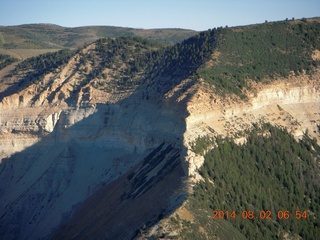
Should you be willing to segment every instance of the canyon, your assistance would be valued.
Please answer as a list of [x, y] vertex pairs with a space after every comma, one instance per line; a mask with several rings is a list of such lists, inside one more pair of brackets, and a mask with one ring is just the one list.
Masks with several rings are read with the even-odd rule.
[[[120, 80], [114, 85], [115, 78], [112, 74], [126, 70], [127, 66], [121, 61], [116, 66], [104, 68], [106, 86], [114, 89], [108, 91], [99, 78], [89, 79], [89, 72], [103, 62], [96, 52], [97, 43], [90, 43], [74, 53], [66, 63], [58, 66], [32, 82], [24, 82], [28, 73], [24, 70], [8, 76], [8, 67], [1, 70], [0, 99], [0, 239], [132, 239], [137, 237], [140, 229], [150, 229], [159, 227], [158, 223], [167, 221], [174, 213], [185, 219], [193, 219], [192, 215], [185, 207], [185, 202], [194, 187], [202, 178], [198, 171], [204, 162], [204, 155], [193, 151], [192, 145], [201, 137], [231, 137], [239, 146], [246, 142], [246, 132], [255, 124], [265, 122], [284, 127], [299, 141], [306, 135], [320, 142], [320, 68], [315, 66], [312, 73], [301, 72], [297, 74], [291, 72], [289, 76], [269, 79], [262, 83], [247, 79], [248, 87], [243, 89], [243, 96], [228, 94], [223, 96], [215, 91], [215, 87], [196, 75], [169, 76], [162, 74], [152, 78], [140, 78], [141, 72], [137, 74], [138, 84], [120, 90]], [[85, 62], [84, 56], [95, 55], [95, 59]], [[318, 55], [316, 50], [313, 55], [315, 62]], [[215, 148], [214, 144], [205, 151]]]

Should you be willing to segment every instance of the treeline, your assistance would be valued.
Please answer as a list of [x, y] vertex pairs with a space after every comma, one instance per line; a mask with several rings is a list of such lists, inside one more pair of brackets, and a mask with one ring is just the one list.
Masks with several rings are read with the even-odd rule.
[[[114, 89], [123, 90], [130, 89], [139, 84], [145, 75], [147, 67], [152, 61], [152, 57], [156, 51], [164, 45], [157, 43], [138, 37], [120, 37], [118, 38], [108, 38], [100, 39], [95, 42], [95, 49], [89, 54], [83, 54], [80, 50], [81, 60], [81, 64], [85, 66], [89, 64], [93, 70], [86, 74], [87, 82], [97, 78], [99, 83], [97, 87], [106, 90]], [[104, 72], [109, 68], [109, 73]]]
[[316, 49], [320, 50], [320, 23], [316, 21], [313, 22], [311, 21], [300, 21], [297, 23], [289, 21], [262, 24], [244, 27], [229, 28], [225, 28], [223, 33], [217, 44], [215, 51], [216, 55], [211, 66], [201, 68], [197, 71], [198, 75], [210, 83], [214, 84], [220, 93], [234, 93], [240, 95], [243, 88], [247, 87], [246, 80], [262, 81], [279, 77], [287, 77], [292, 70], [296, 74], [300, 74], [304, 69], [309, 73], [313, 71], [314, 67], [319, 66], [319, 61], [314, 61], [311, 57], [312, 51]]
[[172, 78], [177, 77], [183, 76], [184, 77], [193, 74], [196, 69], [209, 57], [213, 50], [216, 35], [219, 30], [215, 29], [203, 32], [180, 43], [179, 43], [172, 47], [166, 49], [162, 49], [162, 51], [157, 57], [159, 58], [154, 58], [154, 67], [153, 71], [157, 70], [163, 76], [171, 76]]
[[13, 63], [18, 61], [19, 60], [8, 55], [2, 54], [0, 54], [0, 70]]
[[[91, 77], [94, 78], [100, 76], [105, 68], [110, 68], [120, 62], [127, 64], [125, 74], [130, 77], [133, 77], [137, 73], [145, 69], [146, 65], [149, 64], [150, 60], [152, 56], [152, 52], [161, 47], [163, 45], [156, 43], [137, 37], [121, 37], [114, 39], [99, 39], [96, 43], [96, 50], [99, 57], [101, 61], [98, 68], [97, 68], [91, 73]], [[83, 55], [84, 62], [88, 56]], [[94, 59], [89, 56], [89, 60]]]
[[35, 77], [43, 75], [50, 72], [54, 69], [68, 62], [74, 52], [68, 49], [64, 49], [66, 50], [61, 50], [56, 52], [43, 54], [35, 57], [29, 58], [18, 64], [13, 73], [16, 73], [20, 71], [27, 71], [31, 73], [32, 72], [33, 77]]
[[148, 79], [155, 79], [159, 81], [162, 81], [160, 86], [161, 86], [163, 92], [167, 91], [170, 86], [177, 84], [183, 79], [190, 77], [194, 77], [197, 69], [207, 60], [208, 60], [214, 48], [218, 35], [222, 28], [214, 29], [199, 33], [199, 34], [171, 47], [163, 48], [152, 54], [152, 65], [148, 68], [147, 75]]
[[[286, 233], [298, 235], [304, 239], [316, 239], [320, 234], [320, 181], [319, 176], [320, 148], [315, 141], [306, 136], [299, 143], [284, 129], [272, 126], [268, 123], [261, 126], [255, 126], [254, 130], [249, 134], [247, 144], [240, 146], [234, 143], [230, 138], [216, 138], [217, 147], [205, 154], [205, 162], [200, 172], [204, 179], [194, 190], [194, 194], [190, 199], [191, 206], [194, 210], [201, 209], [210, 211], [219, 210], [232, 212], [236, 210], [237, 216], [241, 216], [242, 211], [254, 211], [255, 216], [259, 216], [260, 211], [272, 211], [271, 220], [258, 218], [248, 219], [220, 219], [211, 221], [227, 221], [235, 227], [248, 239], [284, 239]], [[278, 219], [278, 211], [288, 211], [291, 216], [287, 219]], [[306, 218], [296, 219], [296, 210], [306, 211]]]

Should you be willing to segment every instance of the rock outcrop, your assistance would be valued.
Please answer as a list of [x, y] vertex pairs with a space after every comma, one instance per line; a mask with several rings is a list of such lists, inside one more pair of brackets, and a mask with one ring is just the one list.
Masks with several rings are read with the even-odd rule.
[[[142, 185], [137, 191], [148, 190], [154, 183], [147, 180], [154, 179], [155, 183], [161, 180], [168, 170], [178, 165], [180, 166], [180, 173], [184, 176], [183, 163], [183, 150], [182, 137], [185, 130], [183, 112], [174, 106], [170, 108], [163, 108], [162, 103], [155, 103], [144, 101], [138, 103], [129, 98], [115, 104], [98, 104], [88, 107], [55, 111], [49, 108], [32, 114], [31, 108], [25, 109], [19, 107], [19, 112], [13, 111], [1, 118], [2, 130], [2, 145], [6, 150], [5, 154], [7, 158], [2, 159], [0, 180], [1, 184], [0, 196], [1, 200], [1, 235], [6, 239], [31, 239], [44, 237], [63, 222], [69, 219], [74, 209], [99, 188], [108, 185], [137, 165], [161, 144], [167, 145], [159, 161], [169, 157], [172, 151], [168, 147], [176, 149], [173, 153], [175, 164], [171, 166], [172, 162], [155, 163], [152, 169], [145, 170], [144, 176], [139, 182], [145, 181], [150, 185]], [[119, 190], [123, 195], [126, 188]], [[20, 136], [20, 140], [15, 137]]]

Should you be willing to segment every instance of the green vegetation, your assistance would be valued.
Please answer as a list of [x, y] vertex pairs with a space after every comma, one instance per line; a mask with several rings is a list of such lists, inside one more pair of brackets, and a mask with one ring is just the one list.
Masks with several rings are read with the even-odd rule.
[[202, 78], [209, 83], [215, 86], [217, 92], [221, 94], [233, 93], [242, 96], [242, 92], [243, 88], [250, 88], [247, 80], [251, 80], [259, 82], [264, 82], [280, 77], [288, 77], [291, 72], [298, 75], [305, 71], [308, 75], [319, 65], [319, 61], [312, 59], [313, 50], [320, 49], [320, 22], [317, 20], [306, 20], [304, 21], [288, 21], [262, 24], [244, 27], [212, 29], [201, 33], [171, 47], [160, 49], [157, 54], [153, 59], [153, 66], [149, 68], [147, 75], [149, 79], [155, 79], [159, 80], [159, 76], [167, 79], [162, 86], [165, 92], [167, 87], [177, 83], [183, 79], [188, 77], [197, 78]]
[[151, 60], [152, 52], [163, 46], [162, 45], [137, 37], [121, 37], [116, 39], [101, 39], [97, 41], [97, 45], [96, 49], [99, 53], [103, 61], [103, 65], [107, 66], [111, 64], [115, 63], [117, 57], [119, 57], [122, 62], [128, 64], [126, 71], [127, 75], [133, 75], [143, 70], [150, 61]]
[[215, 39], [217, 34], [220, 30], [214, 29], [199, 34], [186, 40], [181, 43], [179, 43], [172, 47], [161, 50], [157, 58], [152, 59], [154, 60], [153, 74], [158, 74], [162, 76], [169, 76], [172, 78], [179, 77], [186, 77], [194, 74], [198, 67], [206, 61], [210, 56], [212, 51], [215, 44]]
[[[316, 239], [320, 234], [320, 183], [319, 176], [320, 148], [316, 141], [311, 139], [306, 135], [302, 141], [298, 142], [284, 129], [267, 124], [263, 124], [254, 128], [248, 135], [248, 142], [242, 146], [238, 146], [230, 139], [217, 138], [215, 143], [219, 146], [205, 154], [205, 162], [200, 172], [204, 179], [194, 190], [194, 194], [189, 199], [191, 212], [196, 212], [202, 209], [212, 212], [213, 210], [236, 211], [238, 217], [245, 211], [254, 211], [255, 216], [259, 216], [260, 211], [271, 211], [270, 219], [253, 218], [252, 220], [242, 218], [238, 219], [228, 218], [212, 220], [207, 217], [207, 221], [212, 221], [219, 225], [226, 221], [239, 231], [244, 236], [248, 239], [284, 239], [284, 235], [288, 233], [292, 236], [298, 235], [304, 239]], [[289, 211], [290, 219], [278, 219], [278, 211]], [[297, 210], [302, 211], [298, 215], [305, 211], [308, 217], [296, 219]], [[213, 235], [218, 233], [214, 230]]]
[[68, 61], [74, 52], [70, 50], [61, 50], [56, 52], [43, 54], [35, 57], [30, 58], [18, 64], [14, 72], [15, 73], [19, 71], [28, 71], [32, 76], [36, 78], [37, 77], [45, 74], [48, 73], [54, 69], [68, 62]]
[[287, 77], [292, 70], [296, 74], [300, 74], [304, 69], [308, 74], [317, 66], [319, 65], [319, 61], [314, 61], [311, 57], [311, 53], [316, 49], [320, 50], [320, 22], [316, 20], [303, 21], [287, 21], [261, 24], [243, 27], [227, 28], [221, 29], [214, 52], [211, 58], [211, 62], [197, 70], [197, 74], [208, 82], [214, 84], [218, 92], [223, 93], [234, 93], [240, 95], [243, 88], [248, 86], [246, 80], [263, 81], [277, 77]]
[[164, 93], [168, 91], [171, 87], [180, 83], [184, 79], [189, 77], [196, 79], [195, 73], [198, 68], [208, 60], [215, 46], [215, 40], [220, 30], [218, 29], [215, 29], [203, 32], [171, 47], [162, 48], [152, 54], [152, 61], [146, 72], [147, 79], [154, 82], [157, 81], [157, 92]]
[[[90, 54], [85, 55], [80, 52], [82, 58], [81, 60], [83, 65], [90, 63], [93, 69], [87, 75], [87, 80], [88, 82], [93, 79], [99, 79], [98, 84], [93, 86], [101, 89], [108, 90], [116, 88], [120, 90], [132, 89], [132, 87], [136, 86], [140, 83], [148, 65], [152, 62], [153, 55], [162, 45], [148, 40], [137, 37], [122, 37], [114, 39], [100, 39], [94, 43], [96, 43], [95, 51]], [[109, 74], [106, 73], [105, 69], [109, 69]]]
[[17, 59], [16, 59], [8, 55], [0, 54], [0, 70], [13, 63], [17, 61], [19, 60]]
[[[64, 46], [74, 46], [78, 44], [72, 42], [78, 40], [78, 34], [86, 35], [89, 29], [99, 35], [117, 37], [100, 39], [95, 42], [95, 50], [84, 53], [82, 48], [77, 51], [81, 56], [81, 63], [78, 67], [79, 71], [82, 64], [83, 84], [86, 84], [93, 80], [92, 86], [107, 91], [132, 89], [144, 80], [151, 84], [157, 82], [156, 92], [165, 93], [174, 85], [179, 84], [181, 80], [188, 78], [196, 79], [201, 78], [214, 86], [217, 92], [221, 94], [234, 93], [241, 96], [243, 88], [250, 88], [247, 79], [263, 82], [271, 80], [277, 77], [286, 77], [292, 72], [298, 75], [304, 71], [310, 73], [319, 65], [319, 61], [312, 59], [312, 52], [320, 47], [320, 19], [304, 19], [300, 21], [286, 21], [241, 27], [212, 29], [198, 34], [172, 46], [152, 42], [136, 36], [141, 35], [150, 39], [155, 39], [151, 36], [163, 37], [167, 34], [173, 36], [185, 30], [164, 29], [154, 30], [143, 35], [141, 30], [110, 27], [99, 27], [66, 29], [55, 25], [27, 25], [8, 28], [2, 35], [2, 44], [9, 44], [10, 36], [19, 36], [27, 39], [31, 36], [38, 36], [41, 42], [57, 42], [50, 47]], [[33, 71], [25, 79], [35, 79], [66, 61], [69, 50], [65, 50], [56, 54], [44, 55], [22, 62], [16, 70]]]
[[194, 141], [196, 142], [191, 143], [191, 147], [192, 151], [198, 154], [204, 155], [203, 154], [204, 152], [208, 150], [209, 147], [214, 145], [214, 137], [212, 137], [207, 135], [205, 136], [199, 137]]

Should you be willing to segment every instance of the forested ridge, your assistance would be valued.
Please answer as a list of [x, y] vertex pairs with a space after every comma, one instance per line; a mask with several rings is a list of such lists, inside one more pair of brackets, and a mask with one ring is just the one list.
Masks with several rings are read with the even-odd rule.
[[319, 20], [308, 19], [296, 20], [298, 21], [289, 20], [242, 27], [237, 27], [231, 28], [225, 27], [210, 29], [173, 46], [174, 47], [160, 48], [152, 59], [153, 62], [147, 72], [148, 79], [152, 78], [163, 77], [168, 78], [166, 85], [175, 84], [176, 79], [187, 78], [202, 79], [214, 86], [217, 93], [222, 95], [232, 93], [242, 96], [244, 88], [250, 89], [250, 85], [247, 80], [266, 83], [281, 77], [287, 78], [291, 74], [299, 75], [305, 72], [310, 75], [319, 65], [319, 59], [313, 59], [312, 55], [316, 50], [320, 51], [320, 24]]
[[305, 71], [310, 74], [319, 64], [319, 60], [312, 59], [312, 52], [316, 50], [320, 50], [320, 21], [311, 19], [303, 19], [295, 21], [282, 21], [242, 27], [228, 28], [223, 28], [219, 37], [211, 59], [211, 63], [201, 67], [197, 71], [198, 76], [210, 83], [215, 85], [218, 92], [223, 94], [228, 93], [233, 93], [241, 95], [242, 89], [251, 87], [246, 83], [249, 79], [254, 81], [263, 82], [271, 81], [278, 77], [288, 77], [291, 72], [298, 75]]
[[[280, 77], [287, 77], [292, 73], [298, 75], [304, 72], [311, 73], [319, 66], [319, 59], [313, 59], [312, 55], [316, 50], [320, 50], [320, 20], [307, 19], [293, 21], [284, 21], [241, 27], [209, 29], [172, 46], [165, 45], [138, 37], [131, 36], [115, 38], [102, 38], [95, 42], [95, 53], [82, 54], [82, 47], [77, 50], [64, 50], [54, 53], [50, 53], [22, 61], [13, 73], [32, 70], [28, 73], [27, 81], [33, 81], [56, 68], [67, 63], [71, 56], [76, 53], [81, 54], [81, 64], [91, 63], [92, 68], [89, 72], [85, 72], [84, 77], [86, 81], [97, 80], [100, 86], [94, 86], [109, 91], [116, 88], [106, 85], [110, 84], [113, 86], [118, 83], [126, 89], [139, 85], [143, 80], [150, 81], [162, 81], [162, 87], [165, 92], [172, 86], [187, 78], [197, 79], [201, 78], [213, 86], [218, 94], [225, 94], [232, 93], [243, 96], [243, 88], [251, 89], [248, 80], [264, 83]], [[104, 81], [108, 78], [104, 73], [104, 69], [113, 69], [113, 73], [110, 77], [116, 81]]]
[[81, 54], [83, 64], [90, 60], [93, 66], [93, 70], [87, 75], [89, 79], [101, 79], [100, 83], [108, 78], [103, 72], [107, 69], [115, 69], [115, 75], [111, 77], [117, 81], [112, 81], [114, 85], [129, 86], [133, 86], [139, 84], [141, 77], [144, 73], [148, 65], [152, 60], [153, 55], [163, 45], [138, 37], [122, 37], [114, 39], [100, 39], [96, 42], [95, 53], [88, 56]]

